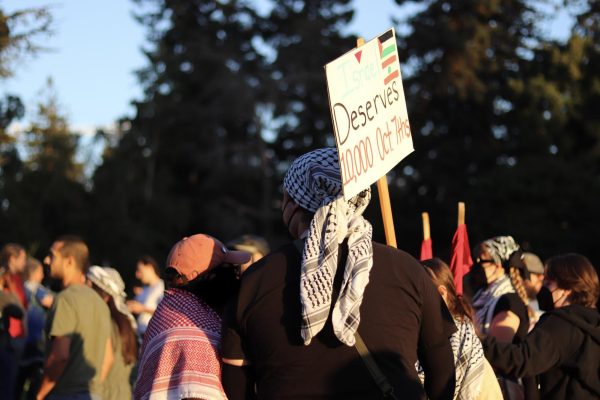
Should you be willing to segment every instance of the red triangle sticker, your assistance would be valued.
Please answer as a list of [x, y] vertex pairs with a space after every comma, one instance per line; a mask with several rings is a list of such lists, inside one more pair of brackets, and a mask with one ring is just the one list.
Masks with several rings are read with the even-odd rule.
[[359, 64], [361, 60], [362, 51], [363, 50], [359, 51], [354, 54]]

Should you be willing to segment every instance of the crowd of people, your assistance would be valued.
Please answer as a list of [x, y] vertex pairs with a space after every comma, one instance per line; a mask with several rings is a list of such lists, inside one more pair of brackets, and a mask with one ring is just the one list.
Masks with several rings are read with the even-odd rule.
[[494, 236], [473, 247], [474, 263], [463, 279], [464, 295], [456, 291], [456, 278], [447, 264], [437, 257], [419, 262], [406, 252], [373, 241], [372, 225], [362, 216], [372, 197], [369, 188], [348, 200], [344, 199], [336, 148], [322, 148], [308, 153], [293, 161], [283, 181], [282, 220], [294, 240], [273, 252], [260, 236], [247, 235], [225, 244], [211, 235], [199, 233], [177, 240], [168, 255], [163, 269], [151, 256], [139, 257], [136, 268], [137, 285], [129, 301], [118, 269], [90, 265], [86, 242], [74, 235], [56, 238], [43, 262], [62, 287], [56, 293], [44, 286], [44, 267], [18, 244], [5, 244], [0, 251], [0, 308], [3, 312], [0, 342], [0, 397], [8, 399], [317, 399], [600, 399], [600, 316], [597, 305], [600, 289], [597, 270], [585, 256], [573, 253], [556, 255], [543, 262], [536, 254], [524, 252], [512, 236]]

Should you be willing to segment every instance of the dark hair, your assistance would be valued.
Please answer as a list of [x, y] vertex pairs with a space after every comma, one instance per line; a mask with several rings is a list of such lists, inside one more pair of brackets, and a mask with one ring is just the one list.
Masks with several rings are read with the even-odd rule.
[[148, 255], [144, 255], [140, 257], [139, 257], [137, 261], [137, 262], [142, 264], [144, 265], [148, 265], [152, 267], [156, 275], [159, 276], [161, 275], [161, 272], [157, 262], [154, 258]]
[[234, 266], [230, 265], [222, 264], [203, 273], [180, 288], [189, 291], [207, 304], [215, 311], [219, 314], [222, 314], [225, 305], [233, 299], [239, 291], [240, 283], [235, 270]]
[[126, 365], [133, 364], [137, 358], [137, 341], [136, 334], [128, 317], [119, 311], [116, 306], [112, 297], [110, 297], [108, 301], [108, 305], [111, 315], [111, 317], [117, 325], [122, 346], [121, 352]]
[[569, 297], [570, 303], [595, 308], [600, 294], [600, 287], [598, 275], [594, 267], [591, 263], [584, 255], [573, 253], [554, 256], [547, 260], [546, 265], [546, 278], [556, 282], [559, 288], [572, 291]]
[[79, 270], [85, 273], [87, 271], [89, 264], [89, 252], [88, 248], [86, 244], [80, 237], [73, 235], [64, 235], [55, 240], [55, 242], [59, 242], [63, 244], [59, 251], [60, 254], [64, 257], [73, 257], [77, 266]]
[[469, 303], [461, 296], [457, 295], [454, 279], [453, 275], [449, 267], [445, 262], [438, 258], [432, 258], [421, 262], [436, 286], [445, 286], [448, 295], [446, 300], [449, 311], [454, 317], [461, 320], [466, 317], [473, 322], [473, 310]]
[[6, 243], [0, 251], [0, 267], [8, 267], [8, 263], [11, 257], [17, 257], [21, 252], [26, 250], [21, 245], [14, 243]]
[[94, 283], [92, 283], [92, 287], [98, 292], [103, 294], [108, 297], [107, 304], [110, 311], [111, 319], [116, 323], [121, 341], [121, 351], [125, 364], [128, 365], [134, 363], [137, 358], [137, 341], [136, 334], [128, 317], [118, 310], [112, 297]]

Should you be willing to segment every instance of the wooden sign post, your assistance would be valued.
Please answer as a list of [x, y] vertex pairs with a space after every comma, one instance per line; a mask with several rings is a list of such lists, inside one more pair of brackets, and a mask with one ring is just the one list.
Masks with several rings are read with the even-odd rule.
[[457, 226], [459, 226], [465, 223], [465, 203], [463, 202], [459, 202], [458, 205], [458, 221]]
[[423, 212], [422, 215], [423, 236], [423, 240], [429, 240], [431, 236], [430, 233], [430, 226], [429, 215], [427, 212]]

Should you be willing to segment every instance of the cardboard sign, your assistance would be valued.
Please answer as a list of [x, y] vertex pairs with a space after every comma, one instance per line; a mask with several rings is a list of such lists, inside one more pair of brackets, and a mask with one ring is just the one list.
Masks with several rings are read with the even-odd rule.
[[393, 168], [400, 161], [414, 150], [404, 95], [394, 29], [390, 30], [347, 53], [325, 66], [328, 87], [330, 107], [339, 156], [344, 195], [344, 199], [349, 199], [367, 188]]

